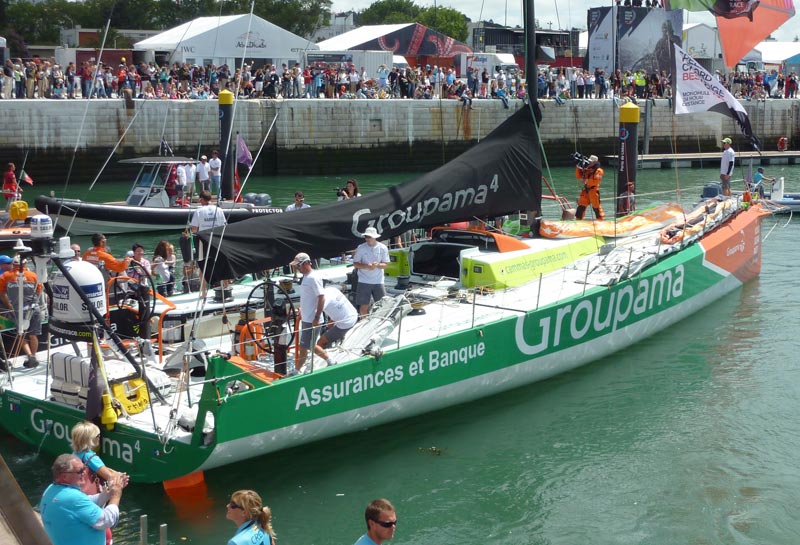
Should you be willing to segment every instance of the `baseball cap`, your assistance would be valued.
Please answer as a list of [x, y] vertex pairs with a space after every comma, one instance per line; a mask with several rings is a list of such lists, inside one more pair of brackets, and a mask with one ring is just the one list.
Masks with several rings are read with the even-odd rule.
[[201, 160], [207, 160], [207, 156], [206, 155], [202, 155], [201, 158]]
[[[764, 171], [764, 167], [759, 166], [757, 169], [757, 171], [761, 171], [762, 172]], [[0, 261], [1, 264], [3, 262], [1, 261]]]
[[375, 239], [379, 238], [379, 235], [375, 227], [368, 227], [365, 231], [363, 236], [366, 237], [374, 238]]
[[594, 163], [598, 162], [598, 157], [595, 155], [591, 155], [588, 159], [590, 163]]
[[310, 256], [306, 253], [302, 252], [296, 255], [294, 259], [289, 265], [296, 266], [300, 265], [311, 260]]
[[732, 142], [731, 138], [727, 138], [727, 137], [723, 139], [722, 142], [725, 143], [731, 144]]
[[9, 256], [5, 255], [0, 255], [0, 265], [3, 265], [12, 264], [14, 259]]

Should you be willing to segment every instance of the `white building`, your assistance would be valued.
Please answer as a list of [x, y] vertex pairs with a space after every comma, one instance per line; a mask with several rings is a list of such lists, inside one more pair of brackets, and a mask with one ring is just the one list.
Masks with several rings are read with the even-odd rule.
[[291, 65], [300, 61], [302, 51], [319, 48], [308, 40], [283, 29], [257, 16], [246, 14], [226, 16], [199, 18], [134, 44], [134, 51], [147, 51], [146, 60], [156, 60], [160, 65], [176, 63], [228, 65], [232, 67], [240, 65], [243, 59], [253, 66], [260, 67], [266, 64]]

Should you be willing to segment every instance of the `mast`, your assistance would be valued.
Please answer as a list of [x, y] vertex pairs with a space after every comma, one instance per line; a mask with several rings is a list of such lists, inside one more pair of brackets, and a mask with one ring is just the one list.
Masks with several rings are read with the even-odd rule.
[[[538, 71], [536, 61], [535, 19], [534, 4], [534, 0], [524, 0], [523, 5], [523, 25], [525, 32], [525, 49], [526, 53], [525, 68], [525, 76], [528, 83], [527, 95], [534, 105], [537, 101], [537, 92], [536, 83], [538, 75]], [[533, 81], [533, 87], [530, 86]]]

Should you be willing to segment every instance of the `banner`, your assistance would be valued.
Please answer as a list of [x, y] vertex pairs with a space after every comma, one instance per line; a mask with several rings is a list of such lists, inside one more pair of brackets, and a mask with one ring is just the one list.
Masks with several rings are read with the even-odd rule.
[[706, 70], [693, 58], [677, 45], [674, 45], [675, 56], [674, 85], [674, 113], [678, 115], [712, 111], [731, 117], [739, 124], [743, 134], [753, 148], [758, 151], [761, 147], [758, 139], [752, 132], [747, 112], [737, 99], [732, 96], [717, 77]]
[[600, 7], [588, 9], [588, 46], [587, 51], [588, 69], [593, 72], [597, 69], [603, 70], [608, 77], [615, 71], [615, 47], [614, 22], [617, 7]]

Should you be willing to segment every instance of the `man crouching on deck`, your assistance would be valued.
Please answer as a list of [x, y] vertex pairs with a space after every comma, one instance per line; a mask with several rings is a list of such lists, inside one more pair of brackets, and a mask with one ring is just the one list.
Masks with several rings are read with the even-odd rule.
[[[342, 339], [346, 331], [353, 327], [357, 320], [357, 314], [355, 309], [338, 290], [331, 288], [325, 289], [317, 271], [313, 269], [311, 257], [306, 253], [302, 252], [297, 254], [291, 264], [304, 275], [299, 289], [300, 295], [301, 323], [299, 347], [295, 360], [295, 367], [289, 371], [288, 376], [296, 375], [305, 363], [308, 351], [313, 345], [315, 353], [326, 361], [330, 365], [334, 364], [325, 350], [327, 343]], [[317, 343], [323, 311], [327, 312], [333, 323], [332, 327], [321, 337]]]

